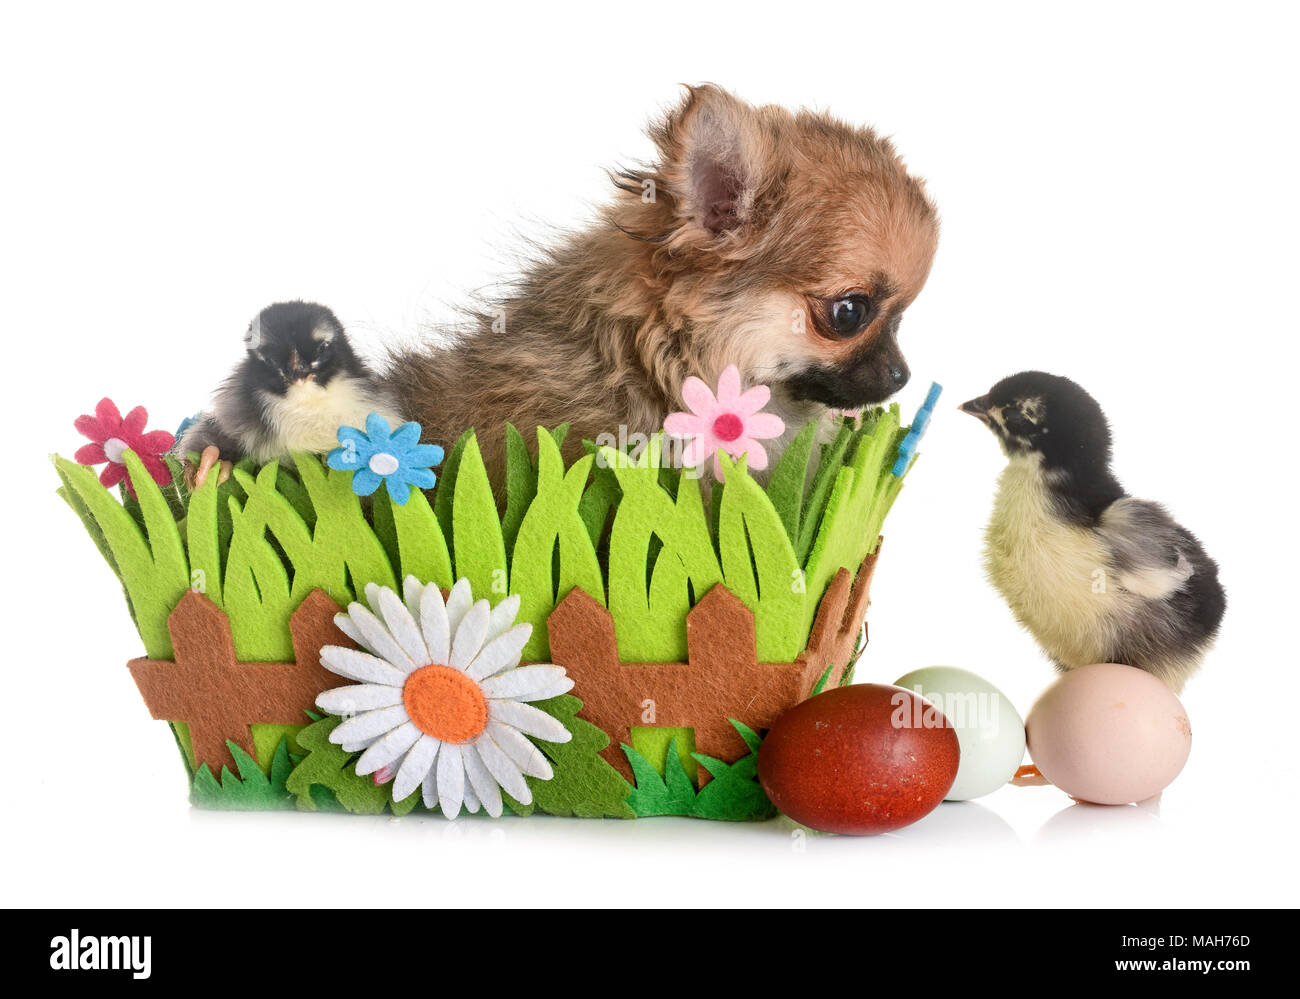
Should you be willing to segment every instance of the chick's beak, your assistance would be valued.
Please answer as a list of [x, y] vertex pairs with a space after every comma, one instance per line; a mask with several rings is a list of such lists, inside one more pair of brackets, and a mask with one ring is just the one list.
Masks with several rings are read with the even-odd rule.
[[290, 355], [288, 369], [288, 380], [291, 385], [300, 385], [312, 381], [314, 377], [310, 365], [303, 362], [297, 350], [293, 350]]
[[987, 424], [990, 422], [989, 409], [989, 400], [987, 395], [966, 401], [958, 407], [963, 412], [973, 416]]

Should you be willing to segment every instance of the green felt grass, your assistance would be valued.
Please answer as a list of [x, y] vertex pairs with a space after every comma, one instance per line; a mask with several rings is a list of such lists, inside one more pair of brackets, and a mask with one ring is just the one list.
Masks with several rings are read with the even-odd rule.
[[748, 755], [731, 764], [700, 753], [690, 754], [699, 766], [708, 771], [711, 780], [697, 792], [694, 782], [683, 765], [677, 747], [677, 737], [673, 735], [661, 770], [639, 751], [625, 744], [622, 748], [634, 773], [636, 785], [627, 800], [638, 817], [671, 815], [730, 821], [754, 821], [773, 817], [777, 813], [757, 780], [757, 754], [762, 742], [756, 732], [732, 718], [731, 722], [751, 750]]
[[[315, 515], [315, 527], [309, 527], [299, 510], [278, 487], [278, 463], [268, 464], [255, 476], [236, 468], [233, 475], [247, 496], [242, 505], [232, 496], [229, 501], [233, 531], [222, 589], [224, 607], [231, 621], [237, 656], [243, 661], [285, 661], [293, 659], [293, 648], [287, 626], [288, 618], [314, 588], [321, 588], [343, 607], [370, 582], [397, 589], [397, 578], [381, 540], [362, 514], [360, 500], [351, 490], [350, 473], [327, 469], [314, 457], [299, 454], [295, 463]], [[374, 502], [388, 502], [385, 494]]]
[[423, 582], [434, 582], [448, 590], [455, 581], [448, 547], [439, 522], [424, 493], [417, 489], [412, 489], [407, 503], [402, 506], [392, 503], [385, 494], [383, 499], [376, 502], [376, 507], [385, 507], [393, 518], [401, 579], [412, 574]]
[[[659, 484], [659, 465], [663, 435], [654, 435], [638, 460], [632, 460], [606, 446], [600, 453], [613, 470], [622, 493], [609, 540], [609, 608], [615, 619], [620, 656], [627, 661], [677, 661], [686, 659], [685, 615], [690, 608], [692, 594], [698, 599], [723, 580], [720, 562], [711, 538], [697, 479], [683, 476], [675, 498]], [[654, 539], [662, 545], [647, 581], [646, 568]]]
[[451, 447], [445, 458], [434, 495], [433, 509], [438, 520], [445, 540], [450, 552], [454, 542], [452, 509], [455, 492], [455, 483], [458, 475], [459, 465], [465, 449], [473, 435], [473, 430], [466, 430]]
[[143, 529], [121, 503], [100, 484], [93, 470], [62, 458], [55, 461], [67, 489], [76, 496], [95, 526], [127, 593], [133, 616], [148, 655], [153, 658], [171, 658], [172, 648], [166, 622], [173, 607], [190, 586], [189, 564], [176, 522], [161, 491], [133, 451], [125, 451], [123, 457], [132, 482], [138, 492]]
[[626, 800], [631, 788], [621, 775], [599, 754], [609, 743], [609, 738], [602, 730], [578, 717], [583, 703], [573, 695], [566, 694], [544, 701], [535, 702], [534, 706], [556, 717], [574, 736], [568, 743], [552, 743], [541, 740], [533, 740], [552, 764], [555, 776], [549, 782], [528, 776], [527, 781], [535, 799], [532, 805], [524, 806], [506, 797], [507, 805], [517, 814], [526, 815], [535, 810], [551, 815], [590, 818], [632, 818], [636, 815]]
[[537, 492], [538, 471], [535, 467], [523, 435], [512, 424], [506, 423], [506, 472], [507, 506], [502, 519], [502, 535], [507, 552], [512, 552], [522, 521]]
[[391, 785], [376, 785], [370, 776], [360, 776], [355, 773], [355, 760], [358, 754], [349, 754], [329, 740], [329, 735], [342, 719], [327, 715], [309, 724], [298, 733], [298, 742], [306, 754], [285, 780], [286, 791], [295, 798], [298, 810], [315, 811], [320, 807], [319, 789], [329, 790], [332, 801], [345, 810], [357, 814], [381, 814], [387, 807], [396, 815], [407, 814], [420, 803], [420, 795], [415, 793], [397, 804], [391, 801]]
[[803, 507], [808, 468], [818, 428], [817, 422], [809, 422], [800, 431], [787, 447], [773, 467], [767, 486], [767, 494], [772, 506], [780, 519], [790, 539], [799, 539], [800, 517]]
[[669, 754], [675, 752], [678, 760], [693, 786], [697, 782], [698, 764], [694, 757], [694, 732], [692, 728], [668, 727], [631, 726], [631, 747], [649, 761], [659, 775], [666, 776]]
[[758, 661], [785, 662], [795, 659], [806, 644], [808, 632], [802, 621], [802, 612], [808, 602], [804, 589], [801, 569], [782, 518], [760, 486], [746, 474], [744, 458], [734, 464], [725, 454], [721, 458], [726, 487], [720, 506], [718, 536], [725, 582], [728, 588], [754, 611]]
[[[623, 777], [598, 754], [610, 742], [602, 730], [577, 717], [582, 701], [567, 694], [534, 705], [558, 719], [574, 736], [568, 743], [534, 742], [551, 762], [555, 775], [551, 781], [526, 778], [535, 800], [527, 806], [503, 794], [506, 806], [516, 815], [528, 815], [538, 810], [551, 815], [586, 817], [632, 818], [634, 814], [625, 800], [631, 789]], [[304, 755], [284, 781], [284, 790], [296, 801], [299, 810], [316, 811], [324, 801], [355, 814], [380, 814], [386, 809], [399, 816], [426, 809], [418, 789], [400, 802], [391, 800], [392, 783], [376, 785], [371, 777], [355, 774], [356, 754], [349, 754], [329, 740], [329, 735], [341, 720], [330, 715], [315, 720], [296, 735]], [[322, 798], [321, 790], [330, 792]]]
[[511, 590], [520, 596], [521, 606], [516, 620], [533, 625], [532, 635], [522, 654], [524, 660], [545, 661], [550, 653], [545, 619], [561, 598], [577, 586], [598, 601], [604, 603], [604, 577], [589, 532], [578, 510], [594, 459], [590, 454], [578, 460], [566, 473], [558, 445], [543, 428], [538, 428], [538, 472], [534, 497], [519, 527], [511, 565]]
[[263, 810], [291, 809], [295, 807], [294, 797], [285, 786], [293, 767], [287, 739], [281, 737], [272, 753], [269, 773], [263, 773], [258, 764], [234, 742], [227, 743], [238, 768], [238, 777], [223, 766], [220, 781], [213, 776], [207, 764], [202, 764], [193, 777], [191, 787], [191, 802], [196, 806], [210, 809]]
[[469, 579], [475, 598], [487, 598], [494, 604], [509, 594], [504, 539], [494, 496], [476, 439], [472, 435], [465, 444], [457, 466], [451, 515], [456, 577]]

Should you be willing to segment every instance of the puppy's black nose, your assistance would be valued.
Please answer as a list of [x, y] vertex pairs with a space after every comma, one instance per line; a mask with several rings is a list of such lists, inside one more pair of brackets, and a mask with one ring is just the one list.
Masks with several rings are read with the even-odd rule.
[[891, 391], [896, 391], [900, 389], [907, 383], [910, 378], [910, 372], [906, 364], [900, 361], [891, 363], [888, 367], [887, 373], [893, 387]]

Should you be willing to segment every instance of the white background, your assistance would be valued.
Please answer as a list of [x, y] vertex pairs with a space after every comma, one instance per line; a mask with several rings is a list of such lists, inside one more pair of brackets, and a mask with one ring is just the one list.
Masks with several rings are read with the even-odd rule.
[[[854, 3], [520, 5], [369, 5], [363, 14], [323, 5], [221, 5], [205, 16], [170, 5], [31, 5], [0, 25], [4, 210], [1, 284], [6, 396], [3, 717], [4, 899], [11, 904], [203, 906], [504, 903], [1163, 906], [1279, 904], [1296, 901], [1295, 486], [1291, 393], [1297, 356], [1296, 20], [1282, 5]], [[267, 302], [297, 295], [330, 303], [370, 349], [450, 315], [449, 303], [509, 272], [514, 232], [579, 222], [607, 192], [602, 168], [650, 153], [642, 122], [677, 97], [676, 83], [715, 80], [754, 101], [823, 107], [892, 135], [941, 205], [945, 230], [931, 281], [902, 326], [915, 380], [900, 397], [909, 414], [932, 377], [948, 388], [915, 472], [888, 523], [860, 679], [887, 682], [922, 664], [960, 664], [997, 682], [1025, 712], [1054, 674], [981, 576], [980, 540], [1001, 458], [989, 434], [953, 408], [1011, 371], [1034, 366], [1074, 376], [1100, 399], [1115, 426], [1117, 473], [1132, 492], [1166, 502], [1220, 562], [1230, 604], [1219, 645], [1184, 697], [1196, 734], [1187, 770], [1157, 803], [1117, 808], [1076, 805], [1054, 788], [1007, 788], [977, 803], [947, 806], [899, 834], [871, 839], [801, 838], [783, 821], [741, 827], [679, 819], [608, 822], [225, 814], [191, 810], [167, 726], [150, 720], [122, 663], [141, 652], [115, 581], [55, 491], [47, 453], [71, 454], [82, 442], [70, 423], [103, 395], [150, 408], [152, 425], [173, 430], [235, 362], [248, 319]]]

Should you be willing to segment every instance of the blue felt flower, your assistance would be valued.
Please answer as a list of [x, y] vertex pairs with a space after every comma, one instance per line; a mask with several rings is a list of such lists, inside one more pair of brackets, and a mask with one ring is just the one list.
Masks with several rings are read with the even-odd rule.
[[391, 432], [389, 422], [375, 412], [367, 417], [365, 431], [349, 426], [340, 427], [337, 434], [340, 446], [327, 455], [327, 465], [333, 469], [353, 472], [352, 485], [354, 493], [360, 496], [371, 496], [383, 482], [393, 502], [404, 506], [409, 499], [411, 485], [427, 490], [435, 486], [436, 476], [430, 469], [444, 460], [444, 449], [437, 445], [420, 444], [421, 424], [409, 421]]

